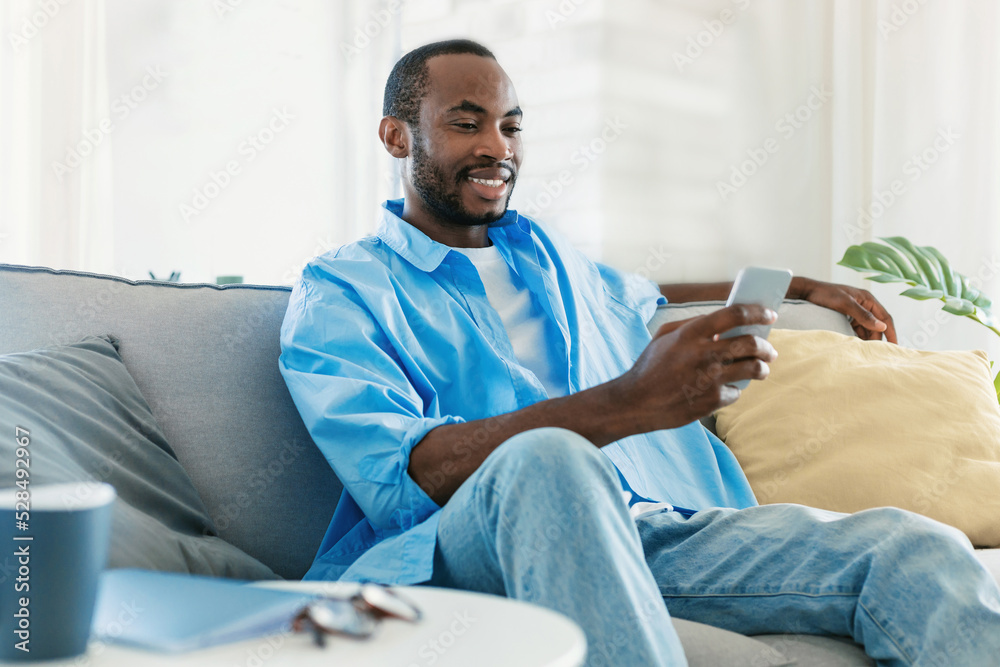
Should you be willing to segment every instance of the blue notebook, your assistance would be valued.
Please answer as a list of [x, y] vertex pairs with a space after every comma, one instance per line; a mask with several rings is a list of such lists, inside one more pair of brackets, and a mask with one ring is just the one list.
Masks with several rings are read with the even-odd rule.
[[313, 594], [262, 588], [233, 580], [182, 574], [123, 569], [105, 571], [101, 577], [92, 627], [94, 639], [165, 652], [182, 652], [287, 631], [295, 614], [318, 596]]

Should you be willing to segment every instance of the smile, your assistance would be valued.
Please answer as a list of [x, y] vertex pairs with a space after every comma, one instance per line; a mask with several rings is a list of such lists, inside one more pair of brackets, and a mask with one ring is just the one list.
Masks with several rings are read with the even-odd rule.
[[510, 185], [508, 181], [502, 178], [478, 178], [467, 175], [467, 182], [472, 191], [480, 198], [488, 201], [497, 202], [501, 201], [506, 197]]
[[501, 187], [505, 184], [505, 180], [495, 179], [481, 179], [469, 177], [469, 181], [490, 187], [497, 188]]

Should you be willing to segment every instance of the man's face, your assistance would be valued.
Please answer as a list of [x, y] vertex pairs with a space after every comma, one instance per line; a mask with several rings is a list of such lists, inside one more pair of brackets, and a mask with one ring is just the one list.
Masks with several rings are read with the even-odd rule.
[[409, 180], [427, 212], [447, 223], [467, 226], [489, 224], [501, 218], [506, 211], [522, 158], [520, 131], [521, 114], [512, 83], [494, 60], [470, 54], [457, 54], [432, 57], [428, 62], [430, 85], [422, 102], [419, 124], [410, 128], [413, 141], [409, 166]]

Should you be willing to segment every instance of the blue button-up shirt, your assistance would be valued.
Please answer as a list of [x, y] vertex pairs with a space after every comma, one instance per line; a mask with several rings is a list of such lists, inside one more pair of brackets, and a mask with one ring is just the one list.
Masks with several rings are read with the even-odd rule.
[[[430, 580], [440, 508], [407, 473], [411, 449], [433, 428], [515, 411], [548, 398], [540, 380], [518, 362], [501, 319], [489, 300], [475, 267], [465, 255], [435, 241], [401, 219], [402, 199], [384, 203], [378, 233], [316, 258], [307, 265], [291, 296], [281, 333], [280, 369], [308, 430], [346, 488], [307, 578], [365, 580], [405, 585]], [[652, 282], [591, 261], [561, 237], [512, 210], [488, 231], [489, 238], [554, 323], [545, 342], [571, 393], [609, 381], [627, 371], [650, 340], [647, 325], [659, 304], [666, 302]], [[684, 427], [631, 436], [601, 448], [637, 495], [687, 508], [746, 507], [755, 504], [753, 493], [733, 454], [696, 421]]]

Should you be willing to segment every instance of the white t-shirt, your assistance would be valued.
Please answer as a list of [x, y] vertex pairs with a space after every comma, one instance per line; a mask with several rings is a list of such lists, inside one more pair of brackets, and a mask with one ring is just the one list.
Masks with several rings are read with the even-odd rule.
[[[567, 395], [568, 391], [566, 376], [552, 361], [545, 343], [545, 326], [555, 326], [535, 301], [524, 283], [508, 265], [495, 245], [482, 248], [453, 248], [468, 257], [478, 271], [491, 306], [496, 309], [508, 334], [517, 360], [538, 378], [550, 398]], [[646, 513], [674, 508], [668, 503], [648, 502], [637, 497], [629, 491], [622, 490], [622, 495], [632, 517], [636, 518]]]
[[496, 246], [491, 245], [484, 248], [453, 248], [468, 257], [477, 270], [483, 283], [489, 302], [498, 313], [509, 337], [517, 360], [537, 377], [545, 389], [550, 399], [568, 394], [566, 371], [553, 363], [546, 345], [545, 328], [555, 326], [533, 298], [529, 289], [504, 260]]

